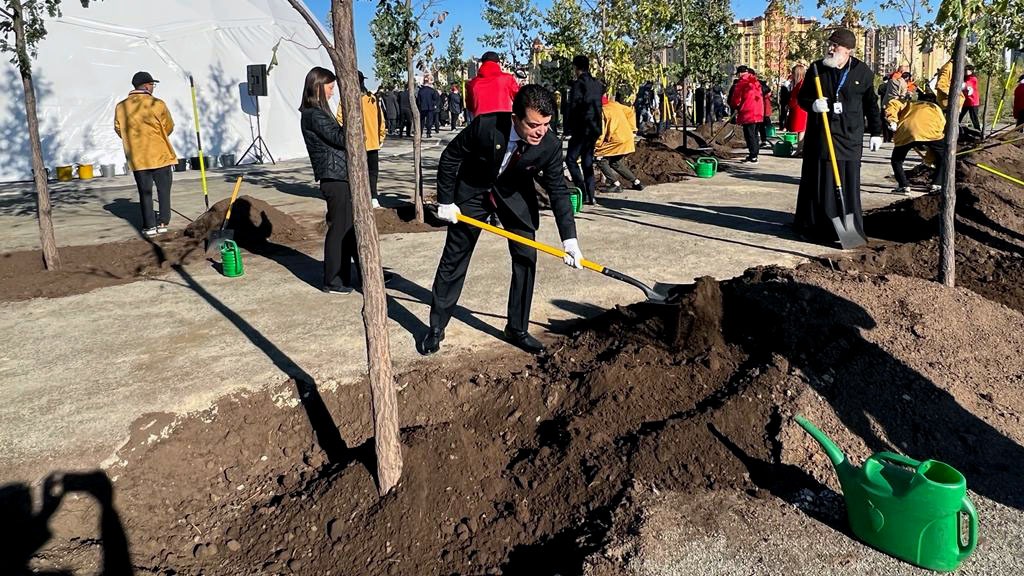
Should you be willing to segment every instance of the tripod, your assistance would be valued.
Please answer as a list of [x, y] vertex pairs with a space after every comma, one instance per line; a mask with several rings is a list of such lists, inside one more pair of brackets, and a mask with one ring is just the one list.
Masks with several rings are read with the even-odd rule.
[[252, 142], [235, 164], [237, 167], [251, 152], [256, 164], [264, 164], [264, 154], [270, 159], [271, 163], [276, 164], [261, 133], [260, 111], [259, 104], [259, 95], [252, 95], [255, 104], [256, 114], [256, 135]]

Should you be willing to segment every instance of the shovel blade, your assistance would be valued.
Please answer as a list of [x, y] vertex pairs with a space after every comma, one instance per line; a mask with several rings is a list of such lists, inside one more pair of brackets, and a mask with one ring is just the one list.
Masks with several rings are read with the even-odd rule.
[[866, 244], [867, 240], [858, 231], [856, 227], [854, 215], [851, 213], [841, 215], [831, 218], [832, 223], [838, 236], [839, 241], [843, 249], [852, 249]]
[[225, 240], [234, 240], [234, 231], [230, 229], [215, 230], [209, 237], [208, 241], [207, 252], [209, 255], [219, 254], [223, 245]]

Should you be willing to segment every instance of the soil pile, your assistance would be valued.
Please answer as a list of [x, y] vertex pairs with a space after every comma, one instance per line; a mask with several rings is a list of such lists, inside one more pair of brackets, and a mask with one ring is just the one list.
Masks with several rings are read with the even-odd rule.
[[20, 251], [0, 254], [0, 301], [17, 301], [41, 297], [50, 298], [84, 293], [98, 288], [128, 283], [136, 280], [164, 274], [174, 265], [191, 263], [204, 260], [203, 240], [174, 232], [151, 239], [141, 239], [93, 245], [59, 247], [62, 267], [59, 271], [46, 271], [40, 250]]
[[[307, 239], [310, 235], [310, 230], [298, 223], [295, 219], [264, 201], [247, 195], [237, 197], [231, 212], [231, 216], [225, 227], [234, 231], [234, 240], [241, 246], [249, 249], [262, 247], [268, 242], [278, 244], [287, 244]], [[224, 222], [230, 200], [225, 198], [211, 206], [209, 210], [198, 217], [185, 229], [185, 235], [199, 239], [207, 238], [211, 233], [219, 229]]]
[[[1012, 308], [1024, 311], [1024, 188], [978, 168], [974, 162], [985, 164], [1016, 178], [1024, 178], [1024, 147], [1015, 142], [972, 154], [970, 163], [959, 161], [957, 168], [956, 245], [957, 283]], [[942, 198], [938, 195], [928, 195], [900, 202], [865, 215], [865, 228], [869, 237], [900, 243], [885, 243], [869, 246], [840, 261], [840, 267], [879, 273], [892, 273], [937, 280], [939, 256], [938, 235]]]
[[1024, 374], [1024, 340], [1019, 315], [964, 291], [949, 291], [915, 280], [846, 275], [811, 266], [798, 271], [759, 269], [724, 284], [705, 278], [681, 294], [678, 306], [639, 304], [610, 311], [550, 345], [548, 355], [528, 361], [520, 354], [425, 366], [398, 378], [405, 464], [401, 485], [384, 499], [377, 499], [373, 476], [371, 426], [365, 384], [322, 395], [313, 382], [292, 382], [288, 388], [226, 400], [207, 413], [157, 430], [152, 417], [141, 418], [134, 437], [119, 454], [125, 459], [110, 470], [137, 567], [161, 574], [237, 573], [456, 574], [613, 574], [623, 559], [604, 547], [641, 519], [636, 496], [654, 490], [720, 490], [750, 498], [779, 498], [840, 527], [832, 467], [813, 441], [790, 421], [795, 412], [806, 414], [858, 461], [873, 450], [886, 449], [948, 461], [967, 475], [974, 490], [1008, 505], [1024, 507], [1013, 463], [1024, 457], [1021, 389], [997, 382], [1001, 375]]
[[643, 140], [637, 143], [635, 153], [627, 157], [627, 163], [636, 176], [645, 184], [658, 184], [681, 181], [688, 177], [696, 176], [694, 170], [689, 166], [685, 155], [673, 148], [659, 142]]

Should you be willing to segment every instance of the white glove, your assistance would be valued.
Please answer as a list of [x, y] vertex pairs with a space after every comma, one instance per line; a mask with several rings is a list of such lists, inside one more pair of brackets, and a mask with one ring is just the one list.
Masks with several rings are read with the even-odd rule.
[[462, 213], [456, 204], [439, 204], [437, 208], [437, 215], [440, 220], [446, 221], [454, 224], [458, 222], [457, 216]]
[[879, 136], [871, 136], [869, 142], [869, 148], [871, 152], [878, 151], [882, 147], [883, 139]]
[[888, 125], [889, 130], [892, 132], [896, 132], [898, 128], [898, 124], [895, 122], [890, 122]]
[[583, 256], [576, 238], [573, 238], [563, 241], [563, 249], [566, 253], [563, 260], [566, 265], [574, 267], [578, 269], [582, 269]]
[[828, 101], [824, 98], [820, 98], [813, 101], [812, 108], [813, 112], [818, 113], [824, 113], [829, 111]]

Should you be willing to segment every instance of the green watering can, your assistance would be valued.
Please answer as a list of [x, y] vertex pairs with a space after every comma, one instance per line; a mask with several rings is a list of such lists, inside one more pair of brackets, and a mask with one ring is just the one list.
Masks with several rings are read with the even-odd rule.
[[[854, 467], [836, 445], [821, 431], [801, 416], [794, 419], [820, 444], [835, 467], [846, 503], [849, 523], [854, 534], [865, 543], [887, 554], [924, 568], [939, 571], [953, 571], [973, 552], [977, 544], [978, 522], [976, 510], [966, 494], [966, 481], [962, 474], [947, 464], [933, 460], [919, 461], [892, 452], [880, 452], [869, 457], [861, 468]], [[968, 525], [966, 546], [961, 533], [961, 512], [967, 516]]]
[[233, 240], [224, 240], [220, 250], [223, 275], [227, 277], [237, 277], [244, 275], [244, 268], [241, 251], [237, 245]]
[[717, 159], [713, 157], [701, 157], [697, 159], [696, 163], [690, 163], [698, 178], [711, 178], [717, 173], [718, 163]]
[[583, 201], [583, 195], [582, 191], [578, 188], [575, 187], [570, 190], [570, 200], [574, 215], [582, 211]]

